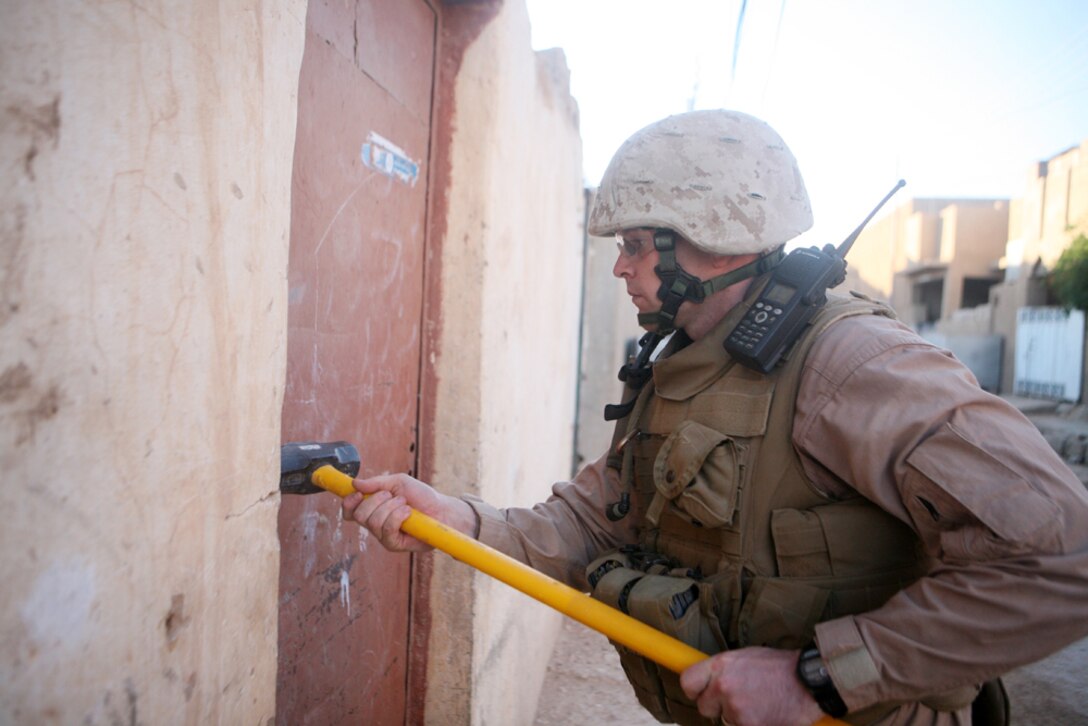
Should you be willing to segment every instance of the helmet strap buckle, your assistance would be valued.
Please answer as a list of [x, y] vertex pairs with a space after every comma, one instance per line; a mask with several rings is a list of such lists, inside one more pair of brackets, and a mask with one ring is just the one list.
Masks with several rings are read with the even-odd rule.
[[776, 266], [783, 259], [783, 252], [780, 248], [743, 266], [706, 281], [692, 275], [682, 268], [676, 260], [676, 247], [675, 234], [670, 229], [657, 229], [654, 233], [654, 245], [659, 254], [659, 263], [654, 270], [662, 282], [657, 294], [663, 304], [657, 312], [639, 314], [638, 319], [641, 325], [654, 324], [659, 333], [664, 335], [674, 330], [674, 322], [680, 306], [686, 300], [699, 305], [710, 295], [746, 279], [763, 274]]

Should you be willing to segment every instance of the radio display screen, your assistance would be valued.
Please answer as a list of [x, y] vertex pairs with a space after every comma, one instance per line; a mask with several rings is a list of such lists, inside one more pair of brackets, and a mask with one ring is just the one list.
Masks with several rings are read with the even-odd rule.
[[772, 282], [768, 288], [764, 291], [763, 298], [768, 301], [781, 305], [787, 304], [791, 299], [796, 291], [793, 287]]

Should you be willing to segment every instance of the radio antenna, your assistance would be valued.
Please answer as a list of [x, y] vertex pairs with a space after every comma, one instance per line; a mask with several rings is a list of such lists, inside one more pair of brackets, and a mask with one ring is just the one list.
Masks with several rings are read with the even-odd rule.
[[[867, 224], [875, 215], [897, 191], [905, 185], [905, 180], [900, 179], [890, 192], [885, 196], [853, 232], [839, 247], [837, 251], [838, 256], [844, 259], [855, 241]], [[824, 252], [828, 251], [826, 247]]]

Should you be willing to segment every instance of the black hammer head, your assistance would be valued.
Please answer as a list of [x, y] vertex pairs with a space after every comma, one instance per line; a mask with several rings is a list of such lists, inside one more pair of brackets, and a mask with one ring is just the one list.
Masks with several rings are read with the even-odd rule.
[[311, 442], [297, 442], [285, 444], [281, 447], [281, 465], [280, 492], [287, 494], [311, 494], [326, 491], [312, 483], [311, 476], [316, 469], [328, 464], [340, 471], [355, 478], [360, 468], [360, 454], [354, 445], [343, 441], [329, 443]]

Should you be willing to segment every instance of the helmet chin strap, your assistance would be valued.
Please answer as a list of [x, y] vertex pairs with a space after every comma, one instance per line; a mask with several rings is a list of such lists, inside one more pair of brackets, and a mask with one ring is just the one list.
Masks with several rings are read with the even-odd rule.
[[684, 270], [676, 261], [674, 233], [666, 229], [657, 229], [654, 234], [654, 245], [659, 254], [659, 263], [654, 269], [662, 283], [657, 294], [663, 305], [658, 311], [638, 314], [639, 325], [654, 325], [656, 333], [663, 336], [675, 330], [675, 318], [681, 304], [686, 300], [698, 304], [703, 302], [708, 296], [743, 280], [763, 274], [777, 265], [783, 257], [783, 251], [779, 249], [752, 262], [706, 281], [701, 280]]
[[[659, 253], [659, 264], [654, 268], [662, 283], [657, 295], [662, 301], [662, 307], [656, 312], [638, 314], [639, 324], [657, 326], [640, 338], [640, 353], [620, 369], [619, 377], [633, 393], [637, 393], [651, 377], [651, 355], [666, 335], [674, 331], [675, 317], [681, 304], [686, 300], [701, 303], [710, 295], [743, 280], [763, 274], [778, 265], [784, 255], [781, 249], [736, 269], [704, 282], [687, 272], [675, 261], [675, 235], [667, 229], [658, 229], [654, 235], [654, 244]], [[624, 403], [606, 405], [605, 420], [612, 421], [626, 417], [633, 409], [638, 395], [631, 395]], [[618, 516], [627, 513], [625, 508]]]

